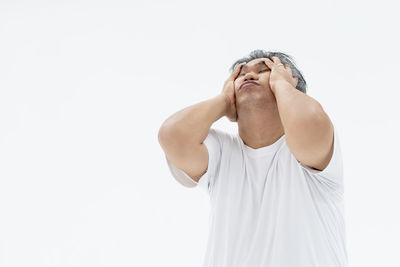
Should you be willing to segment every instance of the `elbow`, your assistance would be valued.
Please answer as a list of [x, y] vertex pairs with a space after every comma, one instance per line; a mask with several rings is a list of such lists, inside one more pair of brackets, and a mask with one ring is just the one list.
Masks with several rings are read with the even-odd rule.
[[161, 126], [159, 129], [158, 134], [158, 141], [160, 145], [164, 148], [170, 145], [171, 144], [176, 145], [177, 141], [177, 140], [181, 139], [179, 137], [179, 131], [177, 131], [176, 127], [168, 121], [165, 121]]

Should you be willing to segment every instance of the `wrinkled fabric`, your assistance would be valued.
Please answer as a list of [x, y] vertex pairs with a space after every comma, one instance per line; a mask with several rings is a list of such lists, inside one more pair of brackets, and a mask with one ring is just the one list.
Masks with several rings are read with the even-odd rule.
[[310, 168], [297, 161], [286, 144], [285, 135], [269, 146], [254, 149], [245, 145], [239, 134], [233, 134], [212, 128], [204, 141], [209, 153], [208, 169], [197, 183], [184, 172], [168, 162], [172, 174], [182, 185], [199, 188], [210, 197], [211, 209], [208, 240], [203, 267], [347, 267], [346, 237], [344, 219], [344, 192], [342, 156], [336, 127], [334, 127], [334, 149], [332, 157], [327, 167], [321, 171]]

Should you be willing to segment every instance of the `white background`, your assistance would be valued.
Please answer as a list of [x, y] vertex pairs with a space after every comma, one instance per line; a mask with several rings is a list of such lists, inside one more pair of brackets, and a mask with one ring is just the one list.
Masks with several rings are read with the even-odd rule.
[[[203, 190], [182, 187], [171, 175], [157, 137], [162, 122], [174, 112], [219, 94], [233, 62], [256, 49], [280, 51], [293, 56], [308, 84], [308, 94], [320, 102], [337, 128], [341, 140], [345, 175], [345, 203], [349, 266], [400, 266], [399, 249], [400, 230], [398, 153], [399, 149], [399, 65], [398, 10], [393, 1], [160, 1], [22, 1], [0, 0], [0, 267], [29, 266], [53, 267], [64, 266], [202, 266], [208, 231], [209, 202]], [[211, 127], [237, 132], [237, 125], [223, 117]]]

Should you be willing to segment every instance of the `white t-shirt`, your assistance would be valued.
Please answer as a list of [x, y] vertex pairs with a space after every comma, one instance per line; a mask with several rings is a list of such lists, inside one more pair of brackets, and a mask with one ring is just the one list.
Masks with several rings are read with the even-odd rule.
[[334, 126], [334, 151], [328, 166], [321, 172], [299, 163], [286, 145], [285, 135], [271, 145], [255, 149], [245, 145], [239, 134], [232, 134], [211, 128], [204, 142], [209, 152], [208, 168], [197, 184], [184, 172], [173, 165], [167, 160], [172, 175], [182, 184], [187, 187], [198, 186], [210, 196], [211, 208], [208, 242], [203, 266], [208, 267], [347, 267], [347, 258], [343, 195], [344, 191], [342, 158], [339, 139]]

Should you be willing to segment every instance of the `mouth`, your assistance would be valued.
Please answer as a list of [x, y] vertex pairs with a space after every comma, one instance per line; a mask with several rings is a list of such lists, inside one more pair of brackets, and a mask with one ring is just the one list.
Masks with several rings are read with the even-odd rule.
[[244, 87], [251, 86], [260, 85], [258, 83], [254, 82], [246, 82], [242, 84], [239, 88], [239, 90], [243, 88]]

